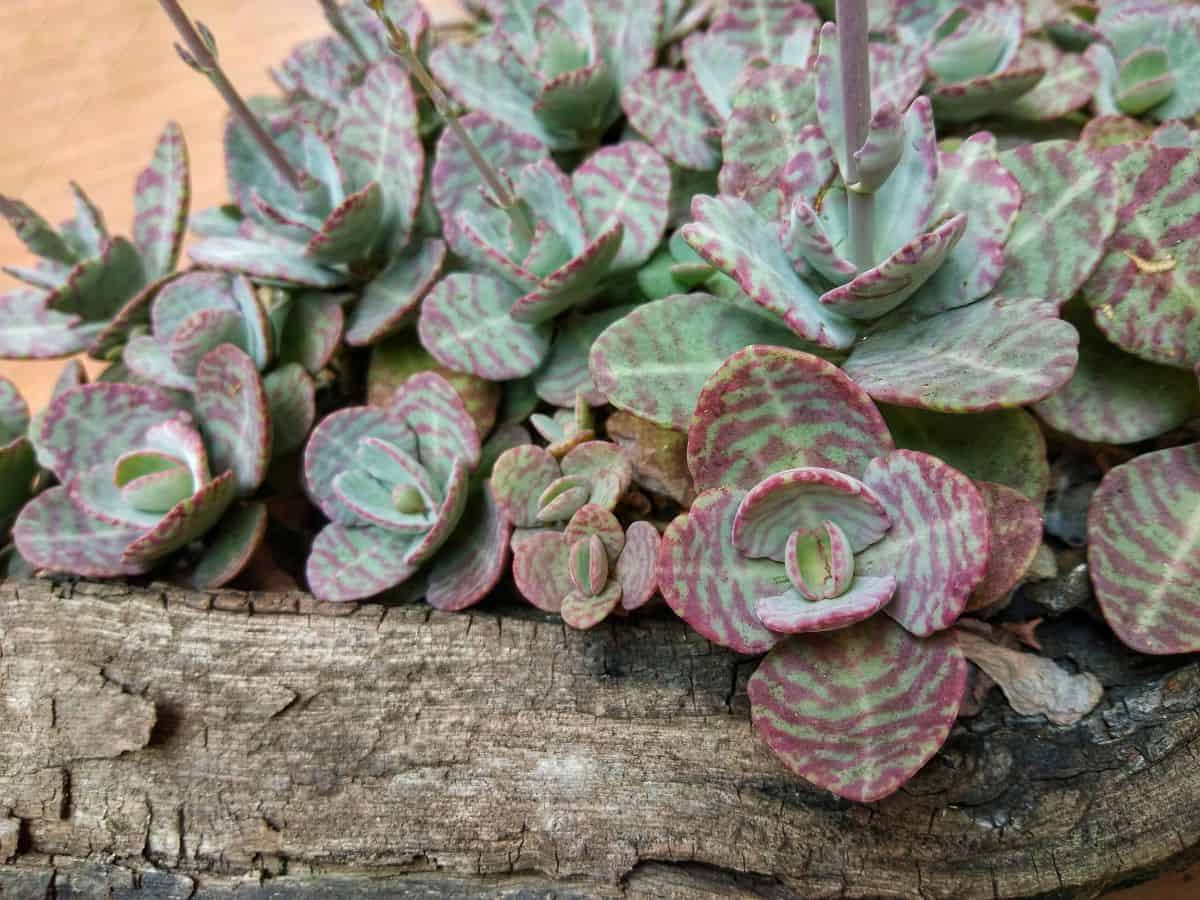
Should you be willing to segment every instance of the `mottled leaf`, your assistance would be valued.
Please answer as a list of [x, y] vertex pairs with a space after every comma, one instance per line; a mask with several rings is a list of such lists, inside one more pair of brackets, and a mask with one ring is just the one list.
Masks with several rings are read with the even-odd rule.
[[145, 266], [145, 276], [148, 281], [159, 279], [174, 270], [178, 263], [186, 228], [191, 196], [189, 157], [182, 130], [175, 122], [168, 124], [158, 142], [149, 166], [140, 173], [135, 186], [135, 217], [133, 229], [134, 242]]
[[369, 345], [398, 330], [414, 318], [421, 301], [441, 272], [446, 255], [446, 245], [440, 240], [430, 238], [417, 243], [393, 258], [385, 270], [368, 284], [360, 299], [350, 313], [345, 336], [346, 342], [354, 347]]
[[786, 584], [783, 566], [772, 561], [747, 559], [733, 546], [731, 539], [734, 516], [744, 494], [725, 488], [719, 488], [699, 495], [688, 512], [672, 522], [663, 537], [658, 563], [657, 580], [662, 595], [675, 612], [706, 639], [744, 654], [759, 654], [771, 648], [781, 638], [761, 624], [755, 612], [755, 604], [759, 598], [779, 593], [781, 576]]
[[550, 453], [543, 448], [528, 444], [515, 447], [503, 453], [496, 461], [493, 471], [491, 484], [495, 500], [507, 519], [520, 528], [530, 528], [541, 524], [538, 517], [540, 495], [561, 475], [559, 464]]
[[305, 447], [304, 456], [304, 487], [310, 499], [331, 520], [349, 526], [359, 521], [358, 516], [344, 506], [333, 489], [333, 481], [338, 475], [352, 466], [361, 441], [369, 436], [392, 444], [411, 455], [417, 451], [416, 438], [409, 426], [398, 416], [388, 411], [371, 407], [351, 407], [336, 411], [319, 422]]
[[82, 325], [80, 317], [55, 311], [46, 305], [46, 294], [42, 291], [19, 288], [0, 294], [0, 355], [7, 359], [35, 359], [68, 356], [83, 349], [97, 329]]
[[1094, 496], [1088, 514], [1088, 557], [1090, 573], [1102, 614], [1122, 642], [1139, 652], [1153, 654], [1191, 653], [1200, 650], [1200, 560], [1200, 443], [1145, 454], [1108, 472]]
[[598, 594], [590, 596], [576, 590], [571, 592], [563, 601], [560, 612], [564, 622], [570, 627], [581, 630], [590, 629], [602, 621], [619, 606], [622, 594], [622, 584], [616, 580], [609, 580]]
[[632, 480], [632, 467], [616, 445], [603, 441], [587, 441], [573, 448], [561, 461], [561, 471], [564, 476], [582, 477], [589, 483], [591, 490], [588, 502], [611, 510], [628, 488]]
[[852, 627], [786, 642], [771, 652], [747, 684], [755, 729], [790, 770], [818, 786], [855, 802], [873, 802], [894, 793], [932, 758], [945, 741], [957, 717], [967, 682], [967, 666], [953, 636], [947, 634], [920, 641], [879, 615]]
[[298, 364], [285, 364], [264, 375], [262, 383], [271, 425], [271, 439], [270, 444], [273, 456], [277, 457], [296, 451], [302, 446], [313, 426], [316, 416], [315, 385], [311, 376]]
[[595, 406], [601, 405], [607, 400], [594, 384], [589, 367], [589, 357], [591, 349], [599, 335], [636, 308], [632, 306], [621, 306], [602, 310], [591, 314], [572, 316], [560, 324], [549, 357], [533, 378], [539, 398], [560, 407], [570, 407], [574, 405], [577, 394], [581, 392], [586, 403]]
[[58, 572], [65, 572], [84, 577], [110, 577], [139, 574], [147, 570], [146, 564], [124, 560], [122, 554], [126, 547], [142, 533], [140, 529], [101, 521], [87, 515], [69, 500], [66, 487], [54, 487], [37, 496], [23, 508], [13, 529], [13, 538], [22, 557], [34, 568]]
[[611, 271], [612, 263], [620, 249], [623, 235], [623, 225], [617, 223], [588, 243], [579, 254], [541, 280], [536, 289], [520, 297], [512, 304], [509, 315], [517, 322], [535, 325], [545, 323], [563, 311], [589, 300], [596, 292], [600, 283]]
[[256, 280], [321, 289], [335, 288], [343, 285], [349, 280], [346, 273], [305, 258], [301, 245], [289, 250], [240, 238], [208, 238], [192, 246], [189, 253], [194, 263], [203, 267], [246, 274]]
[[1046, 73], [1033, 89], [1016, 99], [1007, 111], [1020, 118], [1035, 121], [1045, 121], [1055, 119], [1086, 106], [1091, 100], [1098, 87], [1098, 74], [1087, 56], [1079, 53], [1065, 53], [1047, 41], [1025, 38], [1014, 62], [1016, 68], [1041, 67]]
[[989, 540], [987, 568], [983, 579], [975, 589], [968, 601], [967, 611], [983, 609], [1000, 601], [1018, 585], [1036, 556], [1043, 539], [1043, 520], [1037, 506], [1013, 489], [1000, 484], [984, 481], [975, 481], [983, 500], [989, 523]]
[[977, 488], [969, 478], [933, 456], [908, 450], [899, 450], [871, 461], [863, 478], [884, 505], [892, 524], [886, 537], [857, 556], [857, 572], [869, 575], [896, 575], [898, 584], [894, 600], [884, 611], [914, 635], [924, 638], [953, 624], [964, 609], [970, 594], [983, 579], [988, 565], [989, 529], [986, 507]]
[[661, 543], [661, 538], [656, 528], [650, 522], [638, 521], [631, 524], [626, 532], [625, 544], [617, 560], [613, 576], [621, 585], [621, 605], [624, 610], [631, 611], [640, 608], [650, 601], [657, 591], [657, 564]]
[[697, 85], [689, 73], [661, 68], [647, 71], [624, 88], [621, 93], [621, 104], [631, 123], [646, 140], [671, 161], [687, 169], [700, 170], [715, 170], [720, 163], [719, 145], [715, 132], [715, 119]]
[[833, 365], [807, 353], [776, 347], [752, 346], [731, 356], [709, 380], [701, 394], [689, 432], [688, 460], [698, 491], [723, 486], [748, 490], [773, 473], [809, 465], [830, 469], [859, 477], [873, 458], [890, 452], [894, 445], [881, 415], [863, 391]]
[[237, 489], [233, 473], [228, 471], [203, 485], [191, 496], [170, 509], [150, 531], [141, 534], [123, 550], [123, 559], [138, 565], [149, 565], [184, 547], [213, 528], [236, 497]]
[[77, 256], [59, 233], [38, 213], [20, 200], [0, 195], [0, 215], [6, 220], [17, 236], [30, 252], [36, 256], [73, 266], [78, 260]]
[[329, 365], [341, 342], [344, 326], [344, 314], [338, 300], [330, 295], [310, 292], [294, 295], [288, 310], [287, 319], [280, 341], [280, 359], [282, 363], [295, 362], [301, 364], [309, 373], [316, 374]]
[[513, 574], [515, 583], [522, 596], [536, 607], [546, 612], [557, 613], [561, 610], [563, 600], [574, 590], [569, 574], [569, 545], [562, 533], [555, 531], [546, 531], [532, 534], [513, 546]]
[[400, 534], [376, 527], [349, 527], [331, 522], [317, 535], [306, 564], [306, 576], [310, 590], [320, 600], [340, 602], [362, 599], [380, 593], [405, 581], [417, 570], [418, 565], [409, 562], [408, 555], [419, 536]]
[[251, 502], [232, 508], [221, 520], [211, 541], [193, 567], [190, 580], [193, 585], [200, 589], [214, 589], [226, 585], [241, 573], [261, 544], [266, 532], [268, 517], [266, 504], [259, 502]]
[[245, 496], [253, 493], [263, 481], [271, 456], [272, 428], [264, 389], [253, 361], [237, 347], [227, 344], [212, 350], [201, 360], [196, 373], [195, 407], [200, 426], [208, 444], [214, 470], [218, 472], [230, 469], [234, 472], [238, 494]]
[[458, 526], [448, 541], [438, 553], [430, 570], [425, 600], [435, 608], [448, 611], [458, 611], [474, 605], [484, 599], [504, 574], [508, 560], [508, 550], [512, 527], [495, 502], [488, 485], [473, 494]]
[[756, 606], [756, 613], [765, 626], [782, 634], [801, 634], [823, 632], [846, 628], [872, 616], [884, 607], [893, 597], [896, 587], [896, 579], [892, 576], [875, 577], [869, 576], [857, 576], [848, 589], [835, 597], [816, 600], [808, 599], [795, 589], [777, 596], [760, 598]]
[[79, 315], [88, 320], [105, 320], [115, 315], [128, 300], [142, 289], [147, 283], [141, 259], [136, 248], [126, 238], [118, 237], [110, 240], [99, 255], [79, 263], [72, 271], [63, 285], [48, 295], [45, 302], [48, 307], [62, 313]]
[[602, 148], [588, 157], [571, 176], [572, 191], [579, 202], [588, 234], [599, 235], [618, 221], [624, 228], [620, 248], [611, 265], [614, 270], [636, 268], [647, 260], [662, 238], [669, 210], [668, 202], [671, 184], [669, 166], [656, 150], [641, 142], [625, 141], [619, 144]]

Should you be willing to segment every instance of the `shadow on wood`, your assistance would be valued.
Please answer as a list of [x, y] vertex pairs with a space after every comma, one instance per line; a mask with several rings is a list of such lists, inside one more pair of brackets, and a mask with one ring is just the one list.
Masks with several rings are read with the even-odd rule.
[[703, 897], [1088, 897], [1195, 857], [1200, 839], [1200, 665], [1194, 660], [1151, 660], [1122, 653], [1085, 619], [1061, 620], [1039, 632], [1052, 656], [1075, 656], [1109, 685], [1102, 708], [1074, 728], [1016, 716], [999, 702], [957, 727], [947, 747], [902, 793], [870, 807], [844, 803], [788, 774], [751, 731], [744, 685], [754, 665], [713, 647], [666, 614], [579, 634], [521, 609], [450, 616], [417, 606], [330, 607], [303, 595], [190, 594], [170, 588], [40, 582], [0, 584], [0, 862], [0, 895], [17, 897], [222, 898], [570, 896]]

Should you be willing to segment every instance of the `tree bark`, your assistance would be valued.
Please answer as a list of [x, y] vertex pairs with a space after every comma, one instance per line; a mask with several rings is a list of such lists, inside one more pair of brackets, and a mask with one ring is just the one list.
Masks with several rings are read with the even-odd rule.
[[0, 584], [0, 863], [0, 897], [229, 898], [542, 897], [838, 897], [939, 898], [1088, 897], [1200, 856], [1200, 665], [1193, 659], [1152, 660], [1123, 653], [1085, 617], [1068, 617], [1038, 632], [1052, 654], [1096, 671], [1108, 687], [1101, 708], [1073, 728], [1016, 715], [994, 700], [974, 719], [960, 721], [944, 751], [898, 795], [870, 807], [844, 803], [787, 773], [751, 730], [744, 684], [755, 665], [704, 642], [666, 612], [578, 634], [520, 607], [447, 616], [419, 605], [332, 607], [302, 595], [193, 594], [170, 588], [39, 581]]

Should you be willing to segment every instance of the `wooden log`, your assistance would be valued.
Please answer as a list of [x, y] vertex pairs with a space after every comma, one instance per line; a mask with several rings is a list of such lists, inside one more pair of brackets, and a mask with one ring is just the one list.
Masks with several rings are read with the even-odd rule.
[[835, 897], [940, 898], [1089, 897], [1200, 856], [1200, 665], [1193, 659], [1154, 660], [1125, 653], [1085, 617], [1067, 617], [1039, 632], [1052, 655], [1073, 658], [1106, 681], [1103, 706], [1075, 727], [1056, 727], [990, 702], [980, 716], [960, 722], [943, 752], [898, 795], [868, 807], [845, 803], [787, 773], [750, 729], [744, 685], [755, 664], [711, 646], [666, 613], [576, 634], [521, 607], [448, 616], [419, 605], [330, 607], [303, 595], [192, 594], [172, 588], [38, 581], [0, 584], [0, 863], [0, 897], [228, 898], [541, 897]]

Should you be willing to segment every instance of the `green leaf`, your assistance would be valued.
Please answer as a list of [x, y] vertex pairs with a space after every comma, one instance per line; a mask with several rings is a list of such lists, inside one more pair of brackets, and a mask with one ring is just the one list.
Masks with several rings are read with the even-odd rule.
[[37, 256], [69, 265], [75, 265], [79, 260], [76, 254], [57, 231], [38, 213], [20, 200], [0, 195], [0, 216], [6, 219], [18, 237], [28, 250]]
[[108, 241], [100, 255], [81, 262], [73, 269], [65, 283], [46, 297], [46, 306], [61, 313], [78, 315], [89, 321], [104, 321], [115, 315], [127, 301], [141, 290], [147, 283], [142, 261], [136, 248], [126, 238], [118, 237]]
[[266, 504], [259, 502], [253, 502], [238, 506], [229, 511], [214, 530], [216, 536], [205, 548], [192, 570], [191, 582], [197, 589], [208, 590], [215, 589], [226, 585], [240, 574], [258, 549], [265, 535], [268, 519]]
[[394, 257], [385, 270], [368, 284], [359, 301], [350, 312], [345, 335], [346, 342], [354, 347], [369, 345], [398, 330], [415, 318], [421, 301], [440, 274], [446, 257], [446, 246], [441, 240], [429, 238], [412, 245]]
[[173, 122], [168, 124], [157, 144], [150, 164], [139, 175], [135, 188], [134, 240], [143, 262], [147, 281], [157, 280], [173, 271], [178, 263], [186, 227], [191, 195], [189, 157], [182, 130]]
[[687, 169], [698, 170], [715, 170], [721, 162], [714, 120], [695, 81], [688, 73], [666, 69], [654, 69], [646, 72], [624, 88], [621, 93], [621, 104], [632, 125], [651, 144], [674, 163]]
[[230, 344], [224, 344], [201, 358], [196, 374], [195, 408], [200, 427], [208, 445], [214, 470], [220, 472], [228, 469], [234, 471], [237, 494], [249, 496], [262, 484], [271, 458], [272, 428], [264, 388], [254, 363], [244, 352]]
[[647, 261], [662, 238], [667, 222], [671, 181], [668, 165], [659, 153], [641, 142], [624, 141], [600, 149], [588, 157], [573, 174], [571, 180], [572, 191], [579, 202], [588, 234], [599, 235], [616, 223], [623, 225], [623, 236], [619, 251], [610, 266], [615, 270], [635, 268]]

